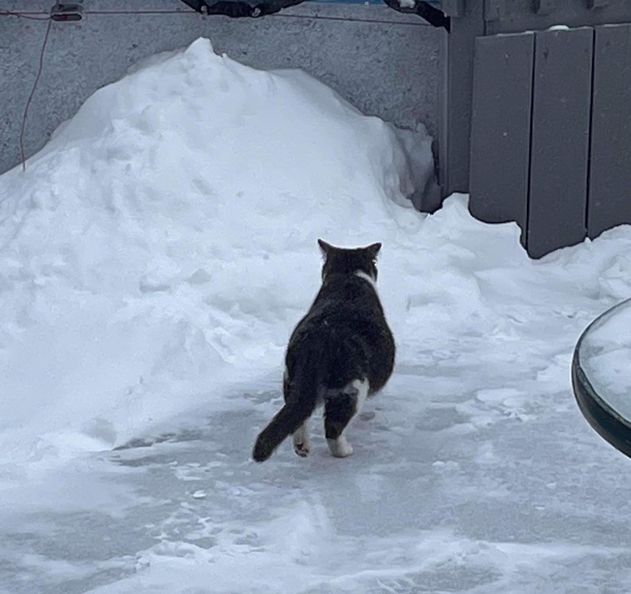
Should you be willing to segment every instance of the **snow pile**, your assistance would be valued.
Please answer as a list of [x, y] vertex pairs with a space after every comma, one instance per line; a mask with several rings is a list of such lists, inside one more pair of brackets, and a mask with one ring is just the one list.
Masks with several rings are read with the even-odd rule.
[[29, 161], [25, 175], [18, 168], [0, 177], [0, 447], [39, 456], [77, 448], [102, 448], [121, 443], [180, 412], [199, 406], [216, 411], [227, 403], [218, 387], [235, 386], [279, 369], [288, 332], [315, 292], [319, 278], [318, 236], [343, 244], [360, 244], [407, 234], [418, 228], [422, 219], [412, 209], [399, 207], [433, 172], [428, 135], [398, 132], [377, 118], [363, 116], [324, 85], [298, 71], [262, 72], [215, 54], [207, 40], [199, 39], [183, 52], [155, 57], [122, 80], [95, 92], [72, 120], [60, 128], [45, 149]]

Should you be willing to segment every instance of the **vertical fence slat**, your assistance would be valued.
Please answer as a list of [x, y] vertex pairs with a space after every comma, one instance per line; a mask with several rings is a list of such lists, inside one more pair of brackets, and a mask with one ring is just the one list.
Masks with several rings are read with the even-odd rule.
[[631, 25], [602, 26], [596, 29], [594, 57], [594, 82], [592, 119], [591, 161], [587, 223], [589, 236], [594, 238], [607, 229], [623, 223], [631, 223]]
[[475, 217], [486, 222], [497, 222], [516, 221], [525, 232], [526, 226], [530, 145], [532, 79], [534, 52], [534, 33], [480, 37], [476, 38], [471, 143], [470, 210]]
[[527, 248], [530, 257], [540, 257], [558, 248], [575, 244], [586, 237], [586, 215], [592, 75], [593, 29], [584, 28], [565, 31], [554, 30], [539, 32], [536, 36], [531, 151], [530, 190], [528, 216]]

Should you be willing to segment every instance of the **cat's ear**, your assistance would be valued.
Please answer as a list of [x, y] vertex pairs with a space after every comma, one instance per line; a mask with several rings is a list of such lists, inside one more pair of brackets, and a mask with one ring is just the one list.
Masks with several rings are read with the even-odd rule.
[[382, 246], [383, 245], [379, 242], [372, 244], [366, 248], [365, 248], [372, 260], [375, 260]]
[[321, 239], [318, 239], [318, 243], [323, 257], [326, 258], [331, 250], [332, 250], [332, 246]]

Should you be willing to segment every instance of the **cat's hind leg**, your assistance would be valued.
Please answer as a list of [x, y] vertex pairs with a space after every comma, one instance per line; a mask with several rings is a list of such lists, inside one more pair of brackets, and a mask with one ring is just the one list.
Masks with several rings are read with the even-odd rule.
[[293, 432], [293, 442], [294, 450], [297, 455], [301, 457], [307, 457], [310, 451], [310, 443], [308, 423], [308, 418], [294, 434]]
[[[308, 424], [308, 418], [293, 434], [293, 446], [296, 454], [301, 457], [307, 457], [310, 451], [310, 444]], [[290, 383], [289, 372], [286, 366], [283, 376], [283, 393], [285, 401], [288, 402]]]
[[368, 392], [368, 380], [356, 380], [352, 382], [338, 393], [328, 396], [325, 401], [325, 434], [331, 454], [336, 457], [347, 457], [353, 453], [353, 449], [345, 437], [344, 432], [352, 418], [360, 411]]

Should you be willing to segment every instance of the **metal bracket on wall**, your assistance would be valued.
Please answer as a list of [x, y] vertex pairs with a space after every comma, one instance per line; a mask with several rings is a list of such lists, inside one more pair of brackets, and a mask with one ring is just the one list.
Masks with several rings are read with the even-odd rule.
[[605, 7], [609, 5], [609, 0], [586, 0], [587, 6], [590, 9], [596, 9]]
[[436, 8], [428, 2], [420, 0], [415, 0], [412, 6], [403, 6], [399, 0], [383, 0], [386, 5], [398, 12], [418, 15], [434, 27], [443, 28], [450, 31], [450, 19], [443, 11]]
[[557, 0], [533, 0], [533, 6], [534, 12], [540, 15], [548, 15], [552, 13], [557, 6]]
[[51, 20], [59, 22], [73, 22], [82, 20], [83, 12], [83, 5], [76, 3], [61, 3], [57, 2], [52, 8], [50, 14]]
[[205, 15], [221, 15], [233, 18], [239, 18], [248, 17], [255, 18], [278, 12], [284, 8], [300, 4], [306, 0], [212, 0], [180, 0], [184, 3], [198, 12]]

